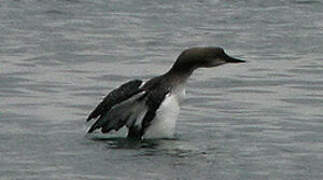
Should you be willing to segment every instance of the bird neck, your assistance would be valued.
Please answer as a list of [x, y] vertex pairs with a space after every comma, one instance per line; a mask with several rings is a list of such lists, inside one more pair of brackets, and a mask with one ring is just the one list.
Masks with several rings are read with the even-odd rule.
[[171, 81], [177, 84], [182, 84], [186, 82], [189, 77], [190, 77], [194, 70], [195, 69], [183, 69], [179, 68], [179, 69], [174, 66], [168, 71], [168, 72], [163, 75], [166, 77]]

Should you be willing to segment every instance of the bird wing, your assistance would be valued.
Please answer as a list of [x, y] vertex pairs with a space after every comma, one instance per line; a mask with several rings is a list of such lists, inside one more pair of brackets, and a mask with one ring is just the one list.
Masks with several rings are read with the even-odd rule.
[[115, 130], [117, 131], [126, 124], [128, 127], [132, 126], [135, 122], [140, 113], [144, 113], [147, 109], [144, 101], [143, 100], [146, 95], [146, 91], [140, 91], [140, 92], [125, 100], [120, 103], [115, 105], [107, 111], [102, 115], [99, 118], [90, 128], [87, 133], [91, 133], [95, 130], [101, 128], [102, 133], [107, 133], [111, 131], [111, 130]]
[[87, 119], [87, 121], [91, 121], [89, 120], [94, 119], [100, 116], [100, 117], [106, 114], [106, 112], [110, 111], [111, 108], [117, 104], [126, 100], [132, 96], [138, 93], [139, 93], [139, 88], [142, 83], [142, 81], [140, 80], [133, 80], [125, 83], [116, 89], [115, 89], [108, 94], [103, 100], [90, 114]]
[[150, 126], [151, 122], [155, 117], [158, 109], [161, 104], [166, 96], [170, 92], [167, 88], [160, 88], [148, 89], [138, 89], [138, 93], [125, 100], [120, 103], [116, 104], [107, 111], [104, 112], [99, 118], [90, 128], [87, 133], [91, 133], [95, 130], [101, 128], [102, 133], [107, 133], [113, 130], [117, 131], [124, 126], [126, 126], [129, 128], [128, 137], [141, 138], [143, 135], [146, 129]]

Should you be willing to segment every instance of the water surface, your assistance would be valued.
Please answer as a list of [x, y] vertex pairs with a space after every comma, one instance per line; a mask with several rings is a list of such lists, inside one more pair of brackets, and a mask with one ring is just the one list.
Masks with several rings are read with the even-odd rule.
[[[0, 8], [0, 179], [191, 179], [322, 179], [323, 155], [323, 60], [323, 20], [323, 5], [322, 1], [308, 0], [266, 1], [262, 0], [228, 1], [220, 0], [158, 1], [150, 2], [138, 0], [134, 1], [72, 0], [17, 0], [1, 2]], [[120, 137], [104, 139], [93, 139], [85, 136], [85, 120], [87, 115], [111, 89], [132, 78], [148, 79], [167, 70], [182, 50], [194, 46], [221, 46], [231, 55], [249, 61], [245, 64], [227, 65], [212, 69], [202, 69], [195, 72], [187, 85], [187, 96], [177, 123], [176, 138], [167, 140], [153, 140], [136, 143]]]

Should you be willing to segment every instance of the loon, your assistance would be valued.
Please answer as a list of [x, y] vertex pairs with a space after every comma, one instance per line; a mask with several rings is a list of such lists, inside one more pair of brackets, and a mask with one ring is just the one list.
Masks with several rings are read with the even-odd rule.
[[228, 63], [243, 63], [246, 61], [231, 57], [225, 53], [224, 49], [219, 47], [195, 47], [183, 51], [168, 72], [159, 76], [153, 78], [145, 82], [137, 79], [129, 81], [117, 88], [111, 91], [93, 111], [88, 115], [87, 122], [93, 119], [97, 119], [93, 125], [89, 127], [87, 133], [92, 133], [96, 130], [101, 130], [102, 133], [108, 133], [113, 130], [117, 131], [123, 127], [128, 127], [128, 138], [142, 139], [155, 138], [172, 138], [174, 134], [176, 120], [179, 114], [180, 104], [185, 95], [185, 83], [196, 68], [209, 68], [219, 66]]

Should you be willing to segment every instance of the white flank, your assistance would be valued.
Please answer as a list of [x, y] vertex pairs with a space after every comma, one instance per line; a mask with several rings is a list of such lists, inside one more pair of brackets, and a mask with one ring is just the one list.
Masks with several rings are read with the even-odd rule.
[[180, 108], [178, 99], [176, 95], [172, 94], [167, 94], [164, 101], [163, 102], [160, 106], [156, 113], [156, 117], [154, 119], [151, 123], [152, 123], [148, 128], [145, 133], [143, 137], [144, 138], [172, 138], [174, 135], [176, 123], [176, 120], [179, 114]]

